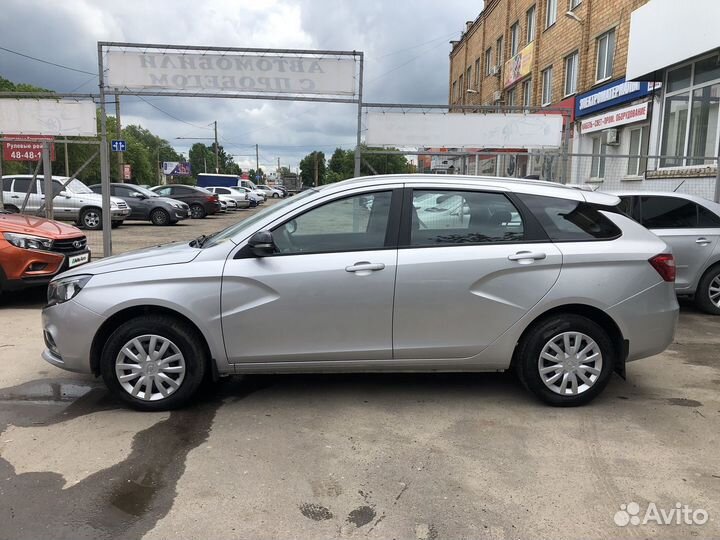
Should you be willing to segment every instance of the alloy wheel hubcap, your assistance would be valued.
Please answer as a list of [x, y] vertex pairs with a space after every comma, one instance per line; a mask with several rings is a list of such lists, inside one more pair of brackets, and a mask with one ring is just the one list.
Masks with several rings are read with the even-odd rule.
[[549, 389], [558, 394], [572, 396], [582, 394], [593, 386], [601, 374], [603, 361], [600, 349], [596, 342], [585, 334], [578, 332], [566, 332], [558, 335], [549, 340], [543, 348], [538, 361], [538, 368], [542, 381]]
[[95, 227], [99, 225], [100, 219], [97, 213], [93, 212], [92, 212], [85, 214], [85, 222], [86, 226], [91, 227]]
[[717, 275], [711, 282], [708, 289], [708, 293], [710, 300], [716, 307], [720, 308], [720, 275]]
[[132, 396], [144, 401], [158, 401], [166, 398], [178, 390], [182, 385], [186, 372], [186, 366], [184, 357], [177, 346], [170, 340], [158, 335], [149, 334], [134, 338], [126, 343], [121, 349], [117, 356], [115, 363], [115, 371], [117, 379], [123, 389]]

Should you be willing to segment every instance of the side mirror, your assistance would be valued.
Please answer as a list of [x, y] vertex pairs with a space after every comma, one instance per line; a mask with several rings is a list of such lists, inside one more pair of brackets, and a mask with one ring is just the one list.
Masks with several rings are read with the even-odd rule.
[[271, 231], [257, 231], [248, 241], [248, 245], [250, 248], [252, 253], [257, 257], [264, 257], [276, 253], [277, 249]]
[[134, 197], [138, 199], [142, 200], [147, 198], [147, 196], [141, 193], [137, 192], [133, 192], [132, 195]]
[[59, 197], [60, 196], [69, 198], [69, 195], [67, 191], [63, 190], [58, 193]]

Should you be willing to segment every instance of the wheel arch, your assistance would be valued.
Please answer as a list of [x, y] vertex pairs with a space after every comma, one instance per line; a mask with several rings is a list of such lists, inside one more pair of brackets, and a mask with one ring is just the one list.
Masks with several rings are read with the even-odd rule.
[[117, 312], [104, 321], [93, 338], [90, 351], [90, 364], [92, 372], [97, 377], [100, 373], [100, 359], [103, 347], [112, 333], [122, 324], [138, 316], [147, 315], [162, 315], [176, 319], [190, 326], [196, 333], [206, 354], [206, 357], [210, 363], [210, 372], [215, 380], [219, 377], [216, 363], [206, 338], [201, 330], [191, 319], [176, 311], [166, 307], [146, 305], [128, 307]]
[[583, 316], [594, 322], [606, 331], [612, 342], [617, 356], [617, 361], [615, 365], [615, 370], [621, 377], [625, 378], [625, 367], [629, 349], [629, 343], [624, 337], [621, 330], [612, 317], [602, 310], [596, 307], [585, 304], [577, 304], [575, 303], [556, 306], [538, 315], [523, 331], [515, 346], [511, 363], [513, 367], [517, 360], [517, 353], [519, 345], [534, 328], [538, 324], [549, 317], [562, 314], [571, 314]]

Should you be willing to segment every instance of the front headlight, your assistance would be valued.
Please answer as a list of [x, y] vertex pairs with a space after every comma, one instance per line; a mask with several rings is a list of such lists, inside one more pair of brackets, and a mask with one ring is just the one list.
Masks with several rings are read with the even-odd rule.
[[78, 275], [51, 281], [48, 286], [47, 297], [49, 306], [65, 302], [73, 298], [78, 294], [91, 278], [91, 275]]
[[118, 208], [118, 204], [114, 201], [111, 201], [110, 204], [111, 208]]
[[173, 207], [178, 209], [182, 209], [183, 207], [182, 203], [171, 203]]
[[3, 235], [6, 241], [18, 248], [38, 250], [48, 250], [52, 247], [53, 241], [47, 238], [30, 235], [5, 232]]

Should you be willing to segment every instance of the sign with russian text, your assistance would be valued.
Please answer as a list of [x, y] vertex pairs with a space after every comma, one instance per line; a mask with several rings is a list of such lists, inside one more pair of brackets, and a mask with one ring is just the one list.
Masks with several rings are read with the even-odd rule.
[[648, 95], [661, 86], [661, 83], [628, 81], [623, 78], [606, 84], [584, 93], [577, 96], [576, 103], [576, 111], [575, 115], [577, 118], [596, 112], [614, 107], [618, 105], [639, 99]]
[[281, 93], [337, 95], [355, 95], [355, 57], [320, 57], [308, 55], [281, 55], [238, 53], [221, 53], [189, 54], [177, 52], [150, 53], [127, 51], [107, 51], [108, 85], [112, 87], [124, 88], [227, 93]]
[[648, 116], [649, 103], [645, 102], [627, 107], [584, 119], [581, 122], [581, 133], [586, 134], [627, 124], [646, 120]]
[[534, 41], [525, 47], [514, 56], [506, 61], [503, 74], [504, 80], [504, 87], [506, 88], [514, 84], [531, 73], [534, 54]]
[[[3, 159], [7, 161], [38, 161], [42, 159], [42, 154], [43, 144], [40, 140], [54, 141], [54, 137], [50, 136], [34, 135], [4, 135], [3, 137], [10, 139], [21, 139], [16, 141], [8, 141], [3, 143]], [[51, 143], [50, 150], [51, 161], [55, 161], [55, 146]]]

